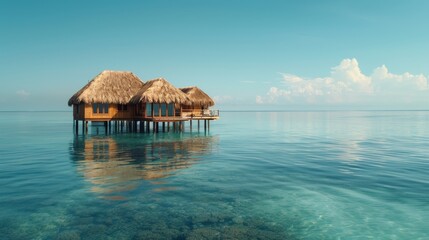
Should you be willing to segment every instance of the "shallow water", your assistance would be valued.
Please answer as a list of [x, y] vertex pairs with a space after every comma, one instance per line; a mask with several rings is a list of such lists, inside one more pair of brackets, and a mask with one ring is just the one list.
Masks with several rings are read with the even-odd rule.
[[117, 133], [106, 135], [101, 128], [90, 127], [88, 136], [74, 135], [70, 112], [0, 112], [0, 227], [1, 239], [319, 239], [429, 239], [429, 119], [429, 111], [395, 111], [373, 112], [221, 112], [221, 120], [212, 123], [209, 134], [186, 126], [184, 133]]

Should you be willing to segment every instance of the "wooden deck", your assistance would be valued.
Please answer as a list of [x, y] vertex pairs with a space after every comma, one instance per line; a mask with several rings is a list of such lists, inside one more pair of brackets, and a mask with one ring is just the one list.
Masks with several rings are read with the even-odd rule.
[[187, 121], [190, 119], [186, 118], [177, 116], [178, 117], [159, 117], [141, 118], [136, 118], [135, 120], [139, 121], [139, 120], [143, 121], [160, 122], [178, 122]]
[[219, 118], [219, 116], [194, 116], [190, 117], [186, 117], [187, 120], [218, 120]]

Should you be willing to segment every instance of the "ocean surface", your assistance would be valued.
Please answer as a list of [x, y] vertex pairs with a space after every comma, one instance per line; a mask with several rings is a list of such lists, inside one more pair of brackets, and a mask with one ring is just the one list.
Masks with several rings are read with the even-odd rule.
[[192, 133], [187, 123], [184, 132], [134, 133], [123, 132], [106, 134], [101, 126], [90, 126], [87, 135], [73, 133], [72, 112], [0, 112], [0, 239], [417, 239], [429, 239], [429, 111], [370, 111], [340, 112], [221, 112], [221, 119], [211, 123], [210, 132], [198, 131], [194, 121]]

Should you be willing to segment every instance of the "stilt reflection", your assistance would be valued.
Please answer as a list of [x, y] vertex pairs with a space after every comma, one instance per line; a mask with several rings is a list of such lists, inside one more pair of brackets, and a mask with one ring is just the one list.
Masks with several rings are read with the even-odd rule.
[[76, 163], [78, 173], [82, 175], [91, 185], [90, 190], [98, 194], [102, 197], [115, 200], [120, 200], [126, 198], [126, 193], [146, 184], [151, 186], [160, 185], [154, 190], [155, 192], [175, 189], [172, 186], [165, 185], [170, 183], [167, 177], [178, 174], [179, 170], [188, 168], [197, 163], [201, 158], [201, 156], [212, 152], [219, 138], [212, 136], [191, 136], [184, 137], [179, 135], [174, 137], [167, 135], [164, 137], [156, 136], [134, 137], [119, 135], [121, 136], [109, 136], [75, 137], [70, 150], [71, 159]]

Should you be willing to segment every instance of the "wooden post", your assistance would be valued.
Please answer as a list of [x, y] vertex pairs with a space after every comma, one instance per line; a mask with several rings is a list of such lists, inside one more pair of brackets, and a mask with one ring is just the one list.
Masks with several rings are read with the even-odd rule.
[[208, 130], [207, 129], [207, 122], [206, 124], [207, 120], [204, 120], [204, 131]]
[[146, 132], [149, 133], [150, 133], [150, 122], [148, 121], [146, 121]]
[[198, 131], [200, 131], [200, 120], [198, 120]]
[[210, 131], [210, 120], [207, 120], [208, 131]]
[[162, 131], [165, 132], [165, 122], [162, 122]]
[[78, 133], [78, 122], [80, 121], [76, 120], [75, 121], [75, 129], [77, 135]]
[[107, 134], [108, 127], [108, 123], [106, 120], [104, 123], [105, 130], [105, 134]]
[[192, 133], [192, 118], [191, 116], [190, 123], [190, 130]]
[[169, 133], [170, 129], [170, 122], [168, 122], [167, 125], [167, 130]]

